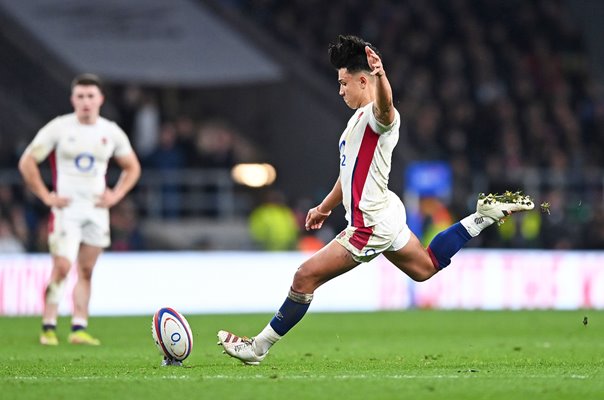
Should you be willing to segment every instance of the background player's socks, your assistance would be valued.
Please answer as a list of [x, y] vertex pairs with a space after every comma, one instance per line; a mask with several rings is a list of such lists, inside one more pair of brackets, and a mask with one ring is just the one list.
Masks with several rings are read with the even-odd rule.
[[456, 254], [472, 237], [472, 236], [460, 222], [458, 222], [434, 237], [427, 249], [429, 254], [436, 269], [441, 270], [450, 264], [452, 256]]
[[56, 324], [47, 323], [43, 323], [42, 326], [42, 330], [45, 332], [51, 330], [56, 330]]
[[76, 332], [78, 331], [85, 330], [87, 327], [87, 323], [88, 323], [87, 319], [79, 317], [73, 317], [71, 323], [71, 328], [72, 332]]

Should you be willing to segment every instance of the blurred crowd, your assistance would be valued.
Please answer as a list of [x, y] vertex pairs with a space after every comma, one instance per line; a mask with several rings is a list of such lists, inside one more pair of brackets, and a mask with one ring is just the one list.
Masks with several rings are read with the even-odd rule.
[[203, 120], [196, 119], [186, 114], [169, 112], [159, 90], [146, 89], [136, 86], [127, 86], [122, 88], [115, 88], [114, 117], [129, 135], [133, 146], [139, 157], [143, 167], [162, 169], [203, 168], [230, 168], [237, 162], [252, 160], [257, 157], [257, 149], [227, 121], [219, 118], [209, 117]]
[[[421, 208], [427, 236], [443, 224], [465, 216], [475, 205], [477, 176], [485, 182], [484, 192], [521, 188], [532, 175], [539, 199], [550, 203], [549, 213], [527, 213], [481, 235], [471, 246], [570, 249], [604, 249], [604, 196], [601, 178], [604, 155], [604, 86], [594, 78], [581, 30], [562, 0], [432, 0], [321, 1], [317, 0], [229, 0], [223, 4], [256, 21], [284, 45], [293, 49], [335, 84], [334, 71], [328, 66], [326, 48], [340, 34], [356, 34], [375, 44], [381, 50], [397, 106], [402, 115], [404, 128], [394, 156], [396, 166], [419, 160], [445, 160], [452, 167], [454, 184], [450, 199], [426, 199]], [[144, 168], [170, 171], [185, 168], [230, 168], [234, 163], [256, 159], [258, 150], [224, 120], [197, 121], [185, 115], [167, 115], [156, 93], [135, 87], [121, 87], [113, 112], [128, 133]], [[316, 248], [330, 238], [323, 236], [302, 236], [305, 211], [312, 205], [307, 199], [288, 199], [273, 191], [250, 217], [250, 231], [259, 248], [271, 249]], [[28, 194], [0, 185], [0, 249], [40, 250], [45, 246], [44, 225], [45, 212]], [[131, 218], [137, 217], [135, 204], [127, 202], [118, 206], [112, 217], [115, 250], [144, 249], [144, 241]], [[165, 196], [179, 202], [179, 187], [165, 186]], [[329, 235], [341, 227], [325, 224]]]
[[[308, 59], [331, 80], [335, 76], [326, 60], [327, 44], [334, 41], [338, 34], [355, 34], [375, 44], [381, 51], [405, 129], [395, 155], [405, 162], [420, 160], [447, 160], [452, 167], [454, 179], [452, 198], [447, 200], [448, 209], [457, 218], [466, 214], [474, 204], [473, 179], [478, 174], [484, 175], [488, 191], [501, 191], [525, 182], [527, 171], [534, 171], [540, 198], [553, 204], [549, 215], [535, 214], [503, 225], [501, 230], [491, 230], [472, 245], [495, 247], [604, 248], [604, 231], [600, 222], [604, 213], [602, 181], [590, 182], [591, 176], [601, 172], [604, 149], [604, 86], [594, 78], [581, 31], [561, 0], [525, 0], [491, 1], [449, 0], [417, 1], [376, 0], [369, 5], [361, 0], [324, 2], [317, 0], [262, 0], [234, 1], [230, 5], [269, 29], [280, 41]], [[432, 217], [426, 214], [426, 223], [430, 225]]]

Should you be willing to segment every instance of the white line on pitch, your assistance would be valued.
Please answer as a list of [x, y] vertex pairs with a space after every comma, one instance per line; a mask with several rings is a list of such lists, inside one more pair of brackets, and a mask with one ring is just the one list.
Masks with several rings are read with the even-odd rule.
[[[481, 377], [485, 377], [493, 379], [505, 379], [509, 378], [516, 379], [520, 377], [508, 376], [478, 375], [332, 375], [276, 375], [272, 376], [262, 375], [236, 376], [226, 375], [203, 375], [195, 376], [183, 375], [179, 376], [171, 375], [169, 376], [144, 376], [140, 377], [132, 376], [82, 376], [70, 377], [58, 376], [54, 377], [46, 376], [42, 377], [30, 376], [12, 376], [0, 377], [0, 381], [37, 381], [41, 382], [52, 381], [93, 381], [114, 380], [114, 381], [167, 380], [251, 380], [249, 379], [260, 380], [264, 379], [293, 380], [309, 379], [322, 380], [326, 379], [349, 380], [379, 379], [402, 380], [425, 379], [451, 379], [468, 378], [472, 376]], [[574, 379], [581, 380], [590, 378], [590, 376], [584, 375], [523, 375], [521, 379]]]

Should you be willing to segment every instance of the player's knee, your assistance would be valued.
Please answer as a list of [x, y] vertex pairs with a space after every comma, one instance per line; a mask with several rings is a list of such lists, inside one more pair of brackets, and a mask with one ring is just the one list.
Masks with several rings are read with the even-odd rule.
[[59, 304], [59, 303], [63, 296], [65, 288], [65, 282], [66, 284], [65, 278], [61, 280], [56, 282], [54, 281], [49, 283], [46, 290], [45, 298], [47, 304]]
[[410, 275], [411, 279], [415, 281], [416, 282], [423, 282], [429, 279], [432, 275], [428, 275], [421, 272], [419, 272], [412, 275]]
[[69, 269], [64, 269], [60, 268], [62, 269], [57, 269], [54, 275], [57, 281], [62, 281], [66, 279], [68, 275], [69, 271]]
[[417, 282], [422, 282], [427, 280], [434, 276], [438, 271], [431, 262], [429, 263], [423, 263], [410, 273], [408, 274], [410, 278]]
[[88, 265], [84, 264], [79, 266], [78, 271], [78, 275], [79, 279], [90, 280], [91, 280], [93, 272], [94, 265]]
[[68, 274], [71, 267], [71, 264], [69, 260], [65, 258], [58, 258], [55, 262], [53, 267], [54, 271], [53, 272], [53, 276], [56, 281], [61, 281], [65, 280]]
[[297, 292], [302, 293], [313, 293], [317, 286], [317, 279], [315, 275], [302, 265], [295, 273], [292, 285], [292, 289]]

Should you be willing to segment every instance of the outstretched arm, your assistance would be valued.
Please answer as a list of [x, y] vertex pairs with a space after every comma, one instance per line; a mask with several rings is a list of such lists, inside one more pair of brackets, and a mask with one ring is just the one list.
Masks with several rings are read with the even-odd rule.
[[367, 45], [365, 48], [369, 65], [372, 69], [371, 75], [375, 76], [376, 82], [376, 97], [374, 103], [373, 110], [376, 120], [382, 124], [388, 126], [395, 120], [395, 112], [393, 104], [393, 100], [392, 89], [387, 77], [380, 57]]
[[339, 176], [331, 191], [319, 205], [309, 210], [306, 220], [305, 226], [306, 230], [317, 229], [321, 228], [326, 218], [331, 214], [331, 210], [341, 203], [343, 198], [340, 179]]

